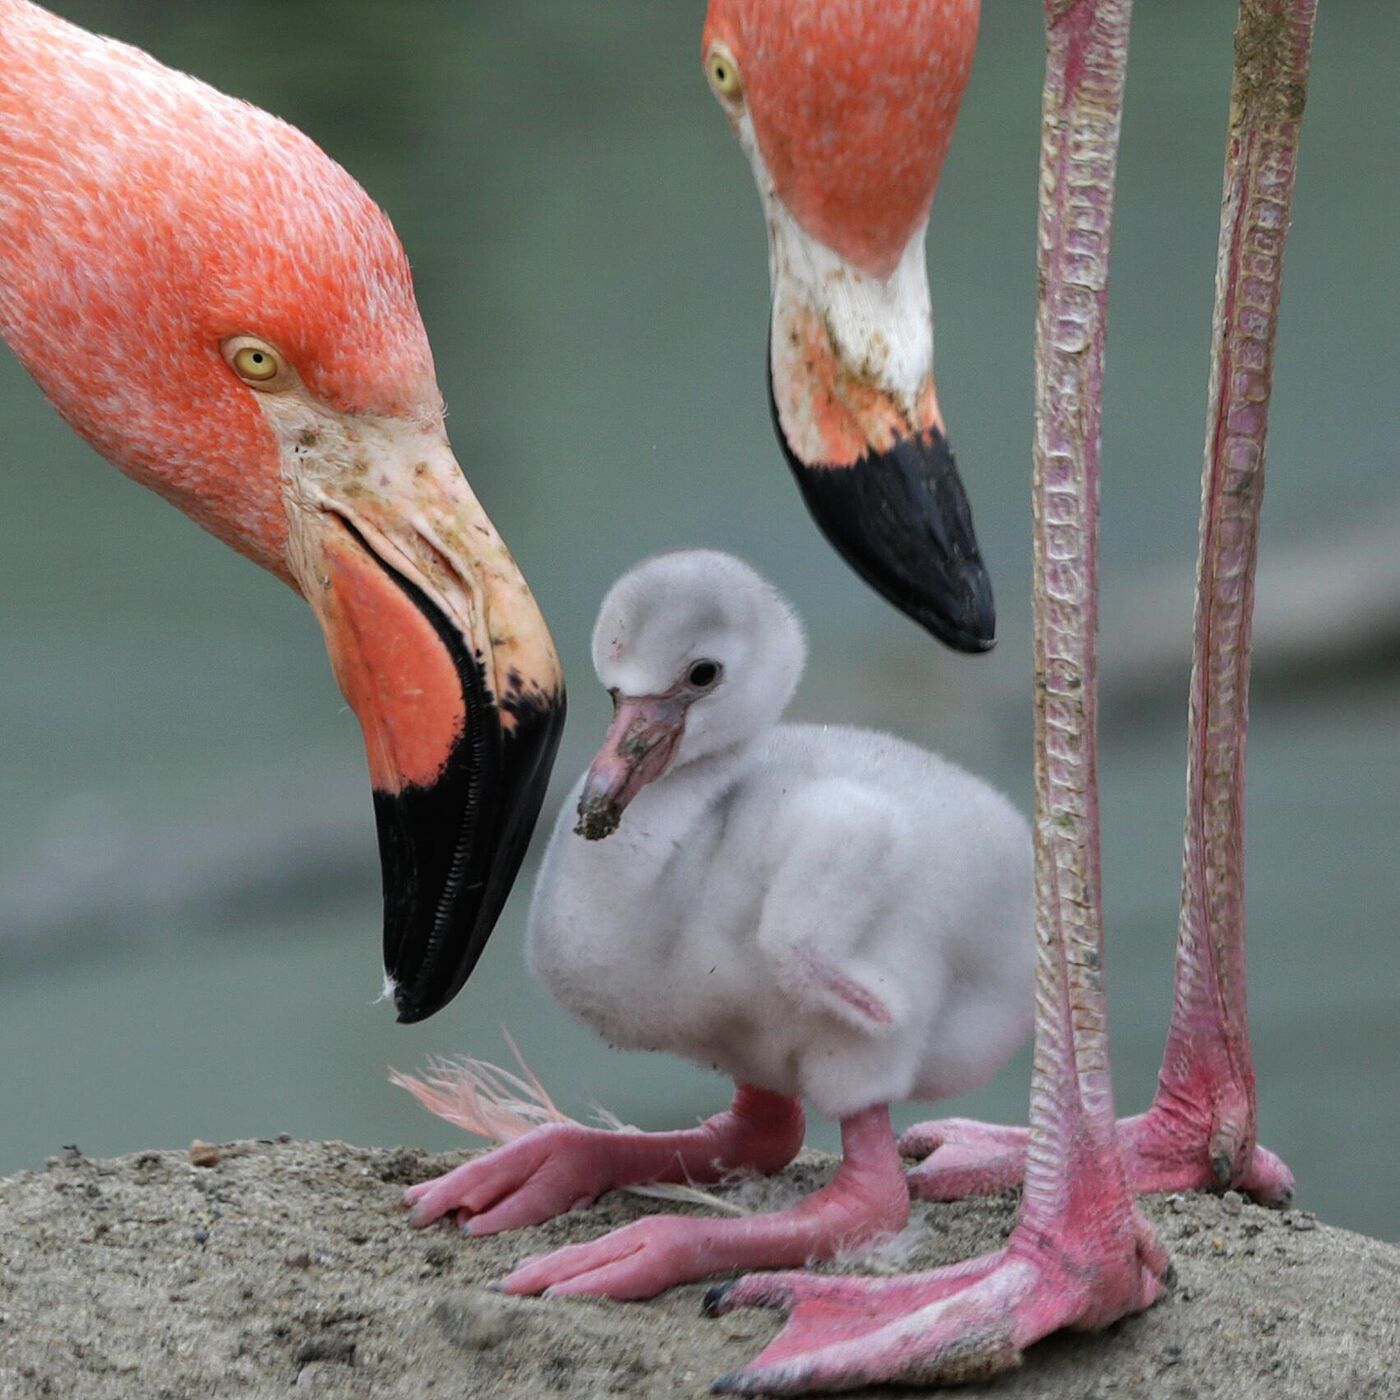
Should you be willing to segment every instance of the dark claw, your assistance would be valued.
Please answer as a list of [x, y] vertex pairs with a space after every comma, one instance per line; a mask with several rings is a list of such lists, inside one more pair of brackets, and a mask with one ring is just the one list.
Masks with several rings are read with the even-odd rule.
[[[712, 1285], [706, 1292], [702, 1301], [702, 1315], [712, 1318], [722, 1316], [722, 1305], [725, 1298], [733, 1286], [734, 1280]], [[729, 1376], [720, 1379], [729, 1380]]]
[[1211, 1159], [1212, 1175], [1216, 1188], [1223, 1191], [1231, 1187], [1233, 1176], [1233, 1160], [1230, 1155], [1222, 1151], [1214, 1154]]

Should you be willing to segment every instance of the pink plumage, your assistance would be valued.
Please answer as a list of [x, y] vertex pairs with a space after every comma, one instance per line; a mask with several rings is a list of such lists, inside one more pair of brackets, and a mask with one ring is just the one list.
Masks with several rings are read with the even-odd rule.
[[250, 397], [228, 373], [218, 350], [223, 338], [250, 331], [275, 342], [292, 358], [315, 396], [347, 412], [429, 417], [441, 410], [429, 347], [417, 309], [408, 264], [388, 219], [350, 175], [294, 127], [124, 44], [92, 35], [23, 0], [0, 0], [0, 333], [67, 420], [109, 460], [166, 497], [232, 546], [285, 576], [285, 525], [275, 444]]

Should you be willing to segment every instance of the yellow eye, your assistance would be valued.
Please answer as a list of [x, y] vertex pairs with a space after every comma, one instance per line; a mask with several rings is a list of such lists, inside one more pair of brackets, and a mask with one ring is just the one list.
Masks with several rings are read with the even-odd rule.
[[708, 53], [705, 62], [706, 75], [712, 89], [719, 98], [733, 103], [741, 98], [743, 89], [741, 75], [732, 53], [722, 44], [714, 44]]
[[246, 346], [238, 350], [234, 358], [234, 367], [241, 376], [247, 379], [257, 381], [265, 381], [276, 377], [279, 367], [275, 358], [267, 351], [251, 346]]
[[251, 336], [236, 336], [225, 342], [221, 348], [226, 361], [236, 374], [251, 387], [264, 390], [274, 390], [288, 387], [293, 380], [292, 372], [280, 353], [268, 343]]

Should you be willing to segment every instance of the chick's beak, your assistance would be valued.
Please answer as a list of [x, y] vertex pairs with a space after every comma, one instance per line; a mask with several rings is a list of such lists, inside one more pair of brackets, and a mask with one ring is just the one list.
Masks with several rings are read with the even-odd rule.
[[541, 805], [564, 718], [563, 678], [551, 638], [521, 573], [471, 492], [442, 434], [393, 423], [363, 428], [354, 438], [353, 468], [303, 482], [288, 496], [289, 562], [321, 624], [337, 680], [362, 727], [372, 782], [384, 884], [384, 965], [400, 1022], [417, 1022], [445, 1006], [462, 988], [483, 950], [520, 866]]
[[674, 695], [637, 697], [615, 697], [615, 717], [603, 745], [587, 773], [579, 800], [576, 833], [588, 840], [600, 840], [612, 834], [619, 826], [624, 809], [644, 786], [662, 775], [671, 764], [684, 731], [686, 708], [684, 700]]

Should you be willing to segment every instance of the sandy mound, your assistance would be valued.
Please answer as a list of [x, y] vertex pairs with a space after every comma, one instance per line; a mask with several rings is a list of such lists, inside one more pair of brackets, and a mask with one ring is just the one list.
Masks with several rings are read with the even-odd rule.
[[[748, 1312], [708, 1321], [699, 1313], [703, 1286], [681, 1288], [648, 1305], [505, 1299], [482, 1288], [519, 1256], [595, 1235], [657, 1206], [617, 1192], [595, 1207], [530, 1231], [473, 1242], [445, 1227], [411, 1233], [396, 1203], [400, 1188], [454, 1162], [411, 1150], [367, 1150], [336, 1143], [259, 1141], [224, 1145], [212, 1166], [194, 1166], [187, 1152], [151, 1152], [103, 1162], [71, 1155], [0, 1183], [0, 1396], [162, 1400], [305, 1393], [334, 1400], [446, 1397], [679, 1397], [704, 1395], [710, 1380], [754, 1355], [777, 1326], [772, 1316]], [[991, 1385], [963, 1388], [958, 1396], [1037, 1397], [1356, 1397], [1400, 1394], [1400, 1249], [1318, 1224], [1306, 1212], [1273, 1213], [1230, 1199], [1171, 1197], [1147, 1203], [1177, 1261], [1179, 1283], [1165, 1303], [1101, 1337], [1058, 1339], [1034, 1349], [1024, 1369]], [[1002, 1200], [922, 1209], [917, 1248], [902, 1267], [946, 1262], [992, 1247], [1011, 1229], [1014, 1203]], [[788, 1172], [789, 1184], [809, 1186], [830, 1171], [830, 1161], [811, 1155]]]

